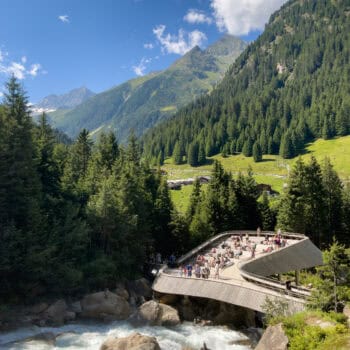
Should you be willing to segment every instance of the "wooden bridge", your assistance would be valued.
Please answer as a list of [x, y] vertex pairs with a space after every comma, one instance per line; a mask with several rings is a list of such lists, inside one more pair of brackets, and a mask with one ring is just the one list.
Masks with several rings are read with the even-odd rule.
[[[283, 237], [287, 239], [287, 245], [268, 253], [263, 253], [258, 247], [256, 257], [252, 258], [247, 254], [230, 266], [221, 270], [219, 279], [210, 278], [206, 279], [193, 277], [192, 278], [181, 276], [180, 270], [176, 268], [170, 268], [165, 265], [159, 271], [153, 284], [153, 290], [159, 293], [192, 296], [213, 299], [263, 312], [263, 305], [268, 297], [272, 301], [283, 301], [288, 303], [289, 311], [293, 313], [304, 309], [307, 298], [310, 294], [310, 290], [294, 285], [291, 290], [287, 289], [285, 284], [268, 276], [309, 268], [323, 264], [321, 251], [304, 235], [289, 233], [283, 233]], [[228, 231], [216, 236], [194, 249], [177, 260], [177, 264], [193, 263], [198, 255], [209, 251], [214, 247], [219, 247], [233, 236], [248, 234], [251, 240], [261, 242], [265, 236], [271, 237], [276, 234], [271, 232], [262, 232], [259, 238], [255, 231]]]

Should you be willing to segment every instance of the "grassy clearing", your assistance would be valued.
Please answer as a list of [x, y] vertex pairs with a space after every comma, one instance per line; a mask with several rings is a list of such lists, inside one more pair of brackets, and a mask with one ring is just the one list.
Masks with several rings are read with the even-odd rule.
[[182, 186], [180, 190], [172, 190], [170, 191], [172, 200], [176, 207], [178, 211], [184, 214], [188, 208], [190, 196], [193, 188], [192, 184], [187, 186]]
[[[262, 162], [255, 164], [252, 157], [245, 157], [241, 154], [224, 158], [220, 155], [212, 157], [208, 160], [208, 164], [198, 167], [192, 167], [187, 164], [175, 165], [172, 163], [172, 159], [167, 159], [162, 169], [168, 173], [168, 179], [184, 179], [204, 175], [210, 175], [213, 160], [216, 159], [220, 161], [225, 169], [235, 175], [239, 172], [247, 172], [250, 166], [255, 178], [258, 183], [270, 184], [275, 191], [281, 192], [283, 188], [283, 184], [287, 181], [288, 173], [298, 158], [285, 160], [278, 156], [272, 155], [265, 155]], [[328, 140], [324, 140], [320, 139], [307, 145], [305, 152], [301, 157], [304, 161], [308, 161], [312, 155], [321, 163], [325, 157], [329, 157], [340, 177], [345, 181], [350, 181], [350, 136]], [[176, 206], [180, 211], [184, 211], [187, 207], [189, 196], [193, 186], [183, 186], [181, 190], [177, 191], [172, 191], [172, 197]]]

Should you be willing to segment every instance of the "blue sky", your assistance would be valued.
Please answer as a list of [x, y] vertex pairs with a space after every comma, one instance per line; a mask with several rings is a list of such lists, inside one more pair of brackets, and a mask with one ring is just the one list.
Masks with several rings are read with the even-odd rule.
[[100, 92], [125, 81], [150, 72], [166, 68], [179, 57], [197, 44], [203, 48], [216, 41], [225, 33], [239, 36], [249, 41], [255, 39], [262, 30], [270, 15], [283, 4], [286, 0], [0, 0], [0, 95], [2, 94], [4, 82], [14, 73], [22, 82], [32, 102], [36, 102], [50, 93], [60, 94], [83, 85], [96, 92]]

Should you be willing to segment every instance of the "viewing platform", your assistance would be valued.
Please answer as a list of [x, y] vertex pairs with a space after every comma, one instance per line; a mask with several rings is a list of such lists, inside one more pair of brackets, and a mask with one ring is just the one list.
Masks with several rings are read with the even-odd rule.
[[[263, 306], [267, 297], [273, 301], [283, 301], [288, 303], [289, 312], [303, 311], [306, 301], [310, 294], [310, 290], [296, 285], [283, 283], [270, 277], [275, 275], [293, 271], [297, 272], [302, 269], [318, 266], [323, 264], [321, 251], [306, 236], [292, 233], [282, 233], [285, 245], [278, 248], [271, 241], [276, 234], [272, 232], [263, 232], [258, 236], [256, 231], [228, 231], [214, 237], [195, 248], [177, 260], [177, 266], [190, 264], [194, 266], [198, 255], [204, 256], [206, 262], [226, 254], [229, 249], [233, 250], [235, 240], [239, 237], [243, 237], [244, 243], [252, 246], [256, 245], [255, 255], [253, 258], [250, 250], [243, 250], [241, 255], [234, 256], [228, 259], [225, 265], [220, 269], [218, 278], [214, 278], [216, 273], [211, 265], [209, 278], [200, 278], [196, 277], [193, 269], [192, 277], [184, 277], [179, 268], [171, 268], [165, 265], [159, 271], [153, 284], [153, 290], [160, 293], [191, 296], [212, 299], [248, 308], [256, 311], [263, 312]], [[270, 239], [268, 244], [266, 238]]]

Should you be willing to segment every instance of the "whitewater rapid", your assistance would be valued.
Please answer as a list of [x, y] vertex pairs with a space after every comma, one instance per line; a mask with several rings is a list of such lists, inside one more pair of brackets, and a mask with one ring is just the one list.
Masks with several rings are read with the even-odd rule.
[[[244, 334], [226, 327], [208, 326], [201, 326], [186, 322], [178, 326], [170, 328], [154, 326], [146, 326], [136, 328], [124, 321], [107, 324], [72, 324], [61, 327], [35, 327], [20, 329], [10, 332], [0, 334], [0, 350], [56, 350], [60, 349], [71, 350], [98, 350], [105, 339], [110, 336], [119, 337], [127, 336], [136, 331], [142, 334], [156, 337], [159, 344], [162, 350], [180, 350], [185, 346], [195, 349], [200, 349], [204, 341], [211, 350], [246, 350], [251, 348], [246, 345], [241, 345], [235, 344], [235, 342], [249, 339]], [[49, 332], [57, 335], [55, 344], [49, 344], [42, 341], [33, 340], [29, 341], [22, 340], [45, 332]]]

